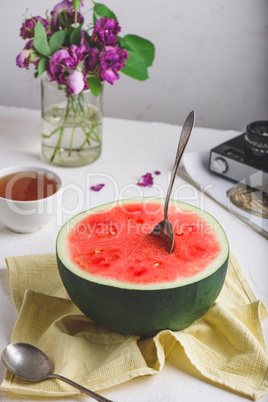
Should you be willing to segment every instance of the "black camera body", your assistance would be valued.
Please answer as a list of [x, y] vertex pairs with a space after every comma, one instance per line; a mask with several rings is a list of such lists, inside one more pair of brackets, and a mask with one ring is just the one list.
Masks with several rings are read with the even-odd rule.
[[268, 191], [268, 121], [259, 121], [248, 124], [246, 132], [228, 141], [217, 146], [210, 151], [209, 169], [212, 172], [237, 182], [244, 180], [261, 171], [263, 179], [263, 191]]

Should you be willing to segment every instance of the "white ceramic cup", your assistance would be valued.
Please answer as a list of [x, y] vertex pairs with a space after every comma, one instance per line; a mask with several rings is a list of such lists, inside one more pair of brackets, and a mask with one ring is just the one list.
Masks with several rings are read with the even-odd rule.
[[52, 171], [43, 167], [21, 166], [13, 166], [15, 167], [10, 167], [0, 170], [0, 178], [6, 176], [16, 173], [25, 172], [40, 172], [46, 175], [50, 174], [59, 184], [59, 188], [52, 196], [31, 201], [19, 201], [6, 198], [0, 197], [0, 221], [7, 227], [13, 231], [21, 233], [29, 233], [37, 231], [49, 222], [55, 214], [56, 210], [56, 205], [55, 200], [62, 186], [62, 182], [59, 176]]

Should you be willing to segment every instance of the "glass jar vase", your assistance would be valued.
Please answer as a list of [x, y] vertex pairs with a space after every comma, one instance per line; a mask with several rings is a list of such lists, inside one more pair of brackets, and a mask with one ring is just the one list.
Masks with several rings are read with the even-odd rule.
[[88, 90], [83, 91], [77, 95], [72, 94], [67, 95], [64, 87], [58, 86], [57, 82], [51, 82], [46, 74], [42, 79], [41, 84], [41, 100], [42, 122], [41, 126], [42, 144], [42, 154], [45, 160], [52, 164], [60, 166], [73, 167], [86, 165], [95, 161], [101, 155], [102, 141], [102, 94], [96, 97]]

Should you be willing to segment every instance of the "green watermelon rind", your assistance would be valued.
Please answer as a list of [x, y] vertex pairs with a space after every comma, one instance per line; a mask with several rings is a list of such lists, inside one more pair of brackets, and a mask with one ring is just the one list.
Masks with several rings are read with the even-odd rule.
[[[221, 258], [213, 266], [203, 271], [203, 278], [199, 274], [187, 280], [151, 285], [128, 284], [113, 280], [108, 280], [88, 274], [78, 267], [74, 266], [68, 258], [67, 253], [64, 247], [68, 232], [66, 230], [67, 222], [60, 231], [57, 240], [57, 260], [59, 272], [63, 283], [71, 299], [84, 314], [100, 324], [114, 331], [140, 335], [153, 335], [162, 330], [166, 329], [176, 331], [184, 329], [203, 316], [216, 300], [223, 286], [227, 270], [229, 254], [229, 245], [225, 234], [219, 223], [209, 214], [197, 208], [184, 203], [174, 202], [180, 206], [201, 214], [203, 218], [212, 223], [216, 229], [216, 234], [224, 251], [220, 253]], [[77, 222], [88, 214], [103, 211], [116, 205], [114, 202], [92, 209], [76, 216], [73, 223]], [[141, 202], [140, 198], [126, 199], [125, 203], [134, 203]]]

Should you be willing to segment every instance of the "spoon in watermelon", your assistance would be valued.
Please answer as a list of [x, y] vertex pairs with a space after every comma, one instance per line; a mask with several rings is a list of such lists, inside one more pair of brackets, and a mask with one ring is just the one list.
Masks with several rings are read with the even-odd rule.
[[169, 253], [172, 253], [174, 246], [174, 233], [172, 225], [168, 218], [168, 207], [173, 186], [177, 172], [179, 164], [189, 139], [194, 123], [194, 111], [191, 111], [187, 117], [184, 123], [181, 133], [179, 142], [175, 161], [170, 182], [167, 193], [164, 206], [164, 220], [161, 221], [156, 225], [151, 233], [153, 235], [162, 236], [168, 243], [168, 247]]

